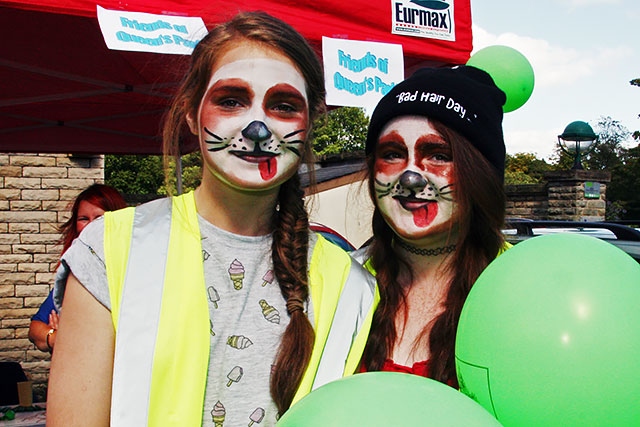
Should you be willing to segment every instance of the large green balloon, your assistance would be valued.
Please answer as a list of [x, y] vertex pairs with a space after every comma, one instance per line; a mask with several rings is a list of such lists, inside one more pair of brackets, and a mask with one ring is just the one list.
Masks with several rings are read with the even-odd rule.
[[492, 413], [506, 427], [519, 426], [608, 427], [640, 425], [640, 264], [614, 245], [590, 236], [564, 233], [535, 237], [518, 244], [501, 255], [488, 266], [475, 283], [463, 307], [458, 327], [455, 352], [457, 373], [461, 389]]
[[358, 426], [377, 427], [410, 426], [440, 426], [499, 427], [500, 423], [478, 404], [457, 390], [431, 379], [409, 374], [390, 372], [371, 372], [351, 376], [327, 384], [317, 389], [292, 406], [277, 423], [277, 427], [354, 427]]
[[510, 47], [498, 45], [494, 45], [482, 49], [473, 54], [468, 61], [467, 64], [486, 71], [493, 79], [495, 83], [506, 95], [506, 102], [503, 107], [504, 112], [510, 112], [519, 108], [527, 102], [533, 91], [534, 85], [534, 72], [532, 67], [527, 58], [518, 51]]

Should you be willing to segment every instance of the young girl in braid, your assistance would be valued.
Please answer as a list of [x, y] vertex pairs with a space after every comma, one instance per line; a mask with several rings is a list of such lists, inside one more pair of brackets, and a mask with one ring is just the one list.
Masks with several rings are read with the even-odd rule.
[[189, 72], [176, 95], [164, 129], [165, 152], [174, 156], [185, 131], [198, 137], [203, 158], [203, 182], [194, 192], [141, 205], [92, 223], [67, 253], [55, 288], [58, 300], [66, 286], [59, 336], [52, 366], [47, 413], [49, 425], [176, 426], [274, 425], [279, 416], [306, 393], [326, 383], [354, 372], [359, 364], [377, 297], [374, 279], [340, 249], [310, 232], [297, 170], [301, 162], [309, 159], [311, 124], [324, 105], [322, 68], [313, 50], [299, 34], [284, 22], [262, 13], [244, 13], [212, 30], [195, 48]]

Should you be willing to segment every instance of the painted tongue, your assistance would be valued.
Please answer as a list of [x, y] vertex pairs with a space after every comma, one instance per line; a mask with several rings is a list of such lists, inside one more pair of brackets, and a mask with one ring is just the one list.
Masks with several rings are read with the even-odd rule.
[[413, 217], [414, 223], [417, 227], [426, 227], [432, 222], [435, 217], [437, 213], [437, 203], [428, 203], [423, 207], [412, 210]]
[[277, 162], [275, 156], [264, 161], [259, 162], [259, 169], [261, 177], [265, 181], [269, 180], [275, 176], [277, 171]]

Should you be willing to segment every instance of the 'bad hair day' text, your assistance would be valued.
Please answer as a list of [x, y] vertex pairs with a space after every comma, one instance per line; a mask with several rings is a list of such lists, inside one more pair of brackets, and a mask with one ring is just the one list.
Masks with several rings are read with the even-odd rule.
[[417, 90], [414, 92], [402, 92], [396, 95], [398, 105], [404, 102], [427, 102], [436, 104], [445, 108], [456, 112], [461, 118], [465, 118], [467, 109], [453, 99], [444, 95], [428, 92], [422, 92], [418, 95], [419, 91]]

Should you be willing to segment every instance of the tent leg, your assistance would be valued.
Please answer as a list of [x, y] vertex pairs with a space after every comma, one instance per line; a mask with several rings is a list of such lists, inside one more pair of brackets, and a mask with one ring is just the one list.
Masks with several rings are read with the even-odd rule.
[[177, 195], [181, 195], [183, 191], [182, 184], [182, 158], [179, 154], [176, 159], [176, 185]]

